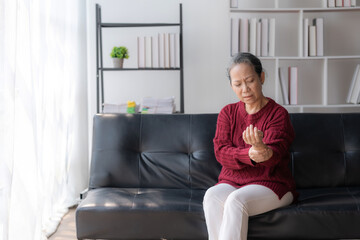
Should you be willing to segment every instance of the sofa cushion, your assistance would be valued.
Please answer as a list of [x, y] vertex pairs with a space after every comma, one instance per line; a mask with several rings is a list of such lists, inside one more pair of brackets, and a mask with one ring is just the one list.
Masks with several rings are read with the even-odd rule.
[[81, 202], [76, 211], [77, 233], [77, 238], [89, 238], [94, 239], [98, 238], [113, 239], [159, 239], [163, 238], [180, 239], [207, 239], [207, 232], [203, 212], [202, 203], [205, 190], [163, 189], [115, 188], [99, 188], [90, 191], [85, 199]]
[[300, 195], [298, 203], [266, 213], [251, 217], [249, 221], [249, 239], [262, 239], [266, 238], [277, 239], [344, 239], [350, 238], [351, 239], [359, 238], [360, 234], [359, 230], [360, 216], [360, 187], [347, 188], [342, 188], [303, 189], [299, 190]]

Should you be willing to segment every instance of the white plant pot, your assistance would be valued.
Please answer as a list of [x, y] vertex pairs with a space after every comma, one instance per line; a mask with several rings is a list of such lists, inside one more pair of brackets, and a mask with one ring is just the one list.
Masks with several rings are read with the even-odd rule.
[[124, 60], [123, 58], [112, 58], [113, 60], [113, 64], [114, 68], [123, 68], [123, 64]]

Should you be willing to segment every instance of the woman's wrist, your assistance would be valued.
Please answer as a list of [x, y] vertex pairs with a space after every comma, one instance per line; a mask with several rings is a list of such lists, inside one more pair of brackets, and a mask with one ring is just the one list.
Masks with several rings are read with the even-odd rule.
[[272, 149], [267, 146], [268, 145], [263, 144], [262, 146], [252, 146], [249, 150], [249, 156], [251, 160], [257, 162], [257, 163], [266, 161], [267, 160], [271, 158], [273, 153]]
[[262, 143], [261, 144], [253, 145], [252, 146], [253, 149], [259, 152], [262, 152], [267, 150], [268, 148], [268, 146], [266, 144]]

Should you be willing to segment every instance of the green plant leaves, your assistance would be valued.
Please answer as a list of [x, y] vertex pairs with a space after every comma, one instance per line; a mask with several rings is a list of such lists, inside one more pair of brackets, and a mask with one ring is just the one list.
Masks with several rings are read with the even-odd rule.
[[128, 59], [129, 57], [128, 50], [127, 48], [123, 46], [117, 47], [115, 46], [112, 50], [111, 54], [109, 55], [113, 58], [123, 58]]

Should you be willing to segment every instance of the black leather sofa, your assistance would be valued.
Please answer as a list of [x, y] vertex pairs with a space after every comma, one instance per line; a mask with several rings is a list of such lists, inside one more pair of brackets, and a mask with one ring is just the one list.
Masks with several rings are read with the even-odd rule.
[[[220, 168], [214, 156], [212, 140], [214, 136], [217, 118], [217, 114], [141, 115], [102, 114], [94, 116], [94, 127], [89, 189], [86, 198], [82, 200], [76, 211], [77, 239], [207, 239], [207, 233], [202, 206], [205, 190], [216, 183]], [[298, 202], [289, 206], [249, 218], [249, 239], [353, 239], [360, 238], [360, 114], [290, 114], [296, 135], [290, 151], [292, 157], [290, 167], [295, 178], [299, 195]]]

